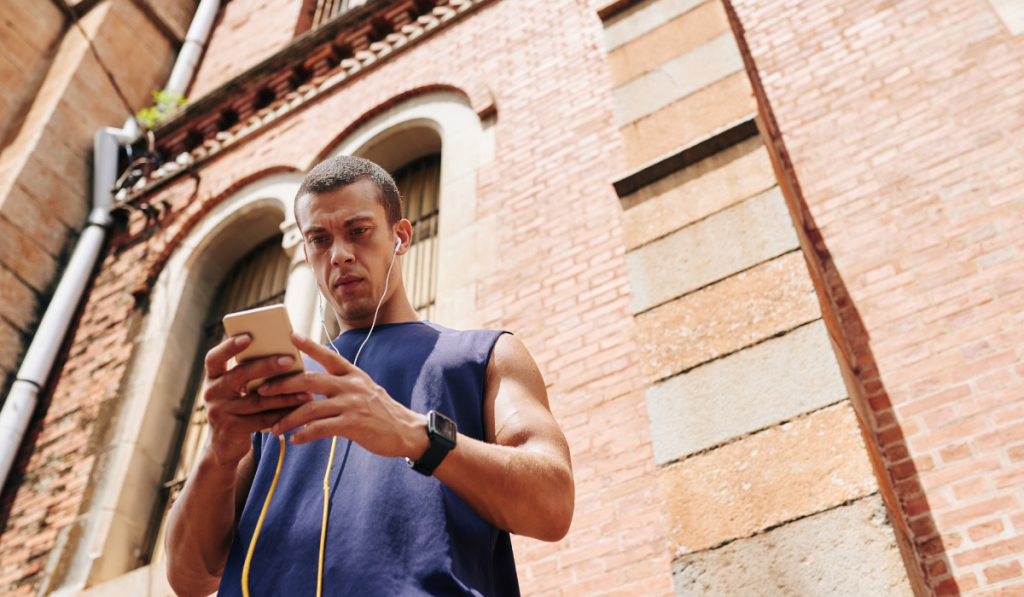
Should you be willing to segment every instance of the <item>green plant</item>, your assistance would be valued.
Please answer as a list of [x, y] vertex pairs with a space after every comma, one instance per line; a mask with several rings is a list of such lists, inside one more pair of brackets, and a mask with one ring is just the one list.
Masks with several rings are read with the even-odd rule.
[[146, 129], [151, 129], [170, 115], [179, 108], [186, 106], [189, 102], [183, 95], [177, 92], [164, 90], [153, 90], [152, 95], [154, 105], [150, 107], [140, 110], [136, 116], [139, 125]]

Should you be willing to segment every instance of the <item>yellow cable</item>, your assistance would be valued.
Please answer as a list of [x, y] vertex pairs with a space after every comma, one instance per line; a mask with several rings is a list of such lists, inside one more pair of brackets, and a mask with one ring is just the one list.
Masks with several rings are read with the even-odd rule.
[[242, 574], [242, 589], [243, 597], [249, 597], [248, 582], [248, 578], [251, 560], [259, 533], [273, 495], [281, 470], [284, 456], [286, 439], [284, 435], [280, 435], [280, 450], [279, 457], [274, 477], [253, 534], [247, 554], [244, 563]]
[[316, 597], [321, 597], [323, 574], [323, 568], [325, 544], [328, 518], [329, 492], [329, 477], [332, 467], [337, 441], [337, 435], [332, 438], [332, 444], [328, 463], [323, 482], [324, 502], [321, 533], [319, 551], [319, 560]]

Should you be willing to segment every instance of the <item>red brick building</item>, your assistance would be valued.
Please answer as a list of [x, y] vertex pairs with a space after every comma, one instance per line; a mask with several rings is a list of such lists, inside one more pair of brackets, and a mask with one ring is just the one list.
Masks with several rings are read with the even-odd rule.
[[[121, 183], [110, 237], [0, 498], [0, 595], [169, 595], [160, 544], [163, 514], [186, 476], [205, 429], [196, 365], [224, 312], [277, 300], [287, 305], [295, 327], [320, 335], [312, 284], [298, 251], [290, 204], [304, 173], [325, 157], [342, 153], [367, 156], [395, 173], [420, 236], [402, 266], [421, 314], [447, 326], [510, 329], [526, 342], [544, 373], [554, 412], [570, 441], [578, 497], [572, 529], [558, 544], [514, 538], [521, 588], [527, 595], [1016, 595], [1024, 591], [1024, 420], [1021, 335], [1024, 298], [1022, 136], [1024, 12], [1006, 0], [867, 2], [640, 1], [374, 0], [358, 6], [314, 0], [223, 1], [186, 95], [191, 102], [152, 129], [159, 160]], [[68, 251], [86, 214], [91, 131], [123, 122], [168, 75], [195, 2], [159, 6], [146, 0], [102, 0], [49, 6], [17, 2], [18, 18], [50, 33], [51, 46], [26, 51], [27, 30], [9, 27], [0, 37], [0, 57], [17, 66], [19, 93], [4, 91], [10, 115], [0, 159], [0, 262], [5, 388], [9, 388]]]

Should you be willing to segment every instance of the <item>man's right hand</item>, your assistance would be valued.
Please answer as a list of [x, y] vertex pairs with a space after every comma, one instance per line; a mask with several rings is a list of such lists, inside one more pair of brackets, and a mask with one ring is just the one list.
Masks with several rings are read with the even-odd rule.
[[249, 452], [252, 433], [269, 428], [299, 405], [313, 400], [313, 396], [307, 393], [267, 396], [245, 391], [249, 381], [289, 371], [294, 359], [290, 356], [276, 356], [248, 361], [234, 367], [228, 368], [229, 361], [244, 350], [251, 342], [251, 337], [245, 334], [229, 338], [209, 351], [206, 357], [206, 389], [204, 394], [211, 431], [211, 451], [217, 463], [224, 466], [233, 467]]

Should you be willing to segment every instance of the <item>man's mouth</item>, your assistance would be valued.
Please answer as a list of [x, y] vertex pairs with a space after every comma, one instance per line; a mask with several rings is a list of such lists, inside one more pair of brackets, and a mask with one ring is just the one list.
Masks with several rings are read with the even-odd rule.
[[334, 287], [346, 292], [354, 290], [359, 283], [364, 279], [354, 275], [347, 275], [339, 278], [334, 282]]

